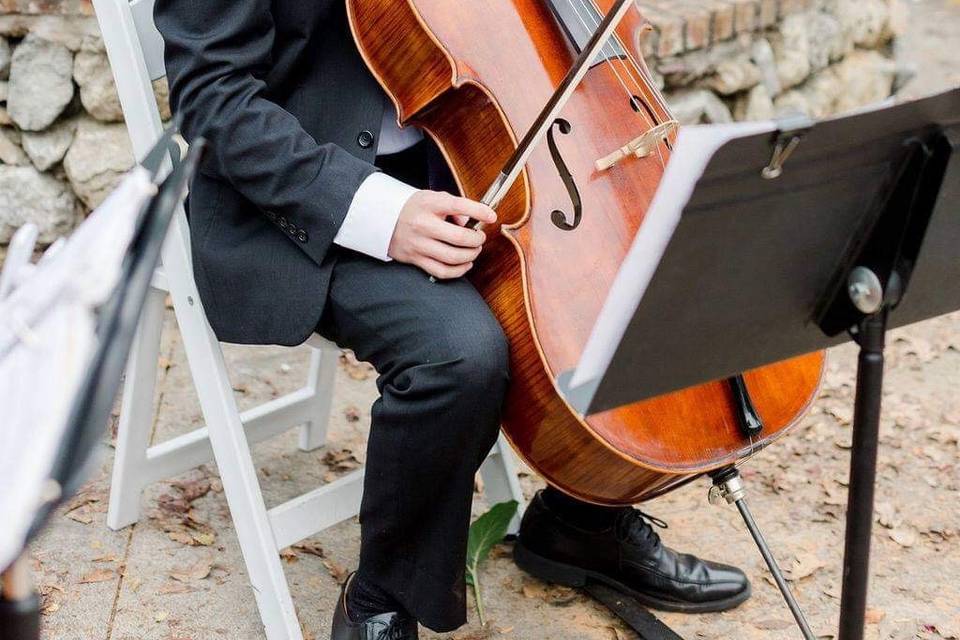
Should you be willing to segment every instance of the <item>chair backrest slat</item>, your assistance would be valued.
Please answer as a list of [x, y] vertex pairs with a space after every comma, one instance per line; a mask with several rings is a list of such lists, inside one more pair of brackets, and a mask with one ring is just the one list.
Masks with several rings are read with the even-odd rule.
[[163, 76], [163, 42], [153, 23], [152, 16], [153, 0], [135, 0], [132, 4], [127, 0], [92, 0], [113, 73], [114, 78], [132, 144], [135, 157], [140, 161], [162, 135], [163, 127], [151, 84], [152, 79]]
[[150, 79], [155, 80], [166, 76], [164, 64], [164, 43], [161, 35], [154, 24], [153, 11], [155, 0], [131, 0], [130, 7], [139, 40], [141, 49]]

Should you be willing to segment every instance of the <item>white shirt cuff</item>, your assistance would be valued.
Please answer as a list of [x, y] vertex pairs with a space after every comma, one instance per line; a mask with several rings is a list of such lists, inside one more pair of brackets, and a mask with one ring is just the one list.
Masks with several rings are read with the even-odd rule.
[[338, 245], [389, 262], [388, 250], [400, 212], [408, 199], [418, 190], [381, 172], [377, 172], [369, 176], [362, 182], [353, 199], [343, 222], [333, 242]]

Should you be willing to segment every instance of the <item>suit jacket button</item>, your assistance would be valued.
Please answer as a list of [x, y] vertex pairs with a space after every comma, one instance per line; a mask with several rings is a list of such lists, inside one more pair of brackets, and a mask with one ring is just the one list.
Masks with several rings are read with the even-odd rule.
[[375, 138], [374, 134], [368, 130], [364, 130], [359, 133], [357, 138], [357, 142], [360, 147], [365, 149], [369, 148], [373, 145]]
[[303, 230], [299, 230], [296, 237], [298, 241], [305, 244], [308, 240], [308, 236], [306, 232]]
[[275, 221], [277, 217], [276, 213], [272, 211], [267, 211], [266, 214], [269, 220]]
[[286, 229], [288, 225], [288, 222], [285, 217], [280, 217], [278, 218], [278, 222], [279, 226], [283, 229]]

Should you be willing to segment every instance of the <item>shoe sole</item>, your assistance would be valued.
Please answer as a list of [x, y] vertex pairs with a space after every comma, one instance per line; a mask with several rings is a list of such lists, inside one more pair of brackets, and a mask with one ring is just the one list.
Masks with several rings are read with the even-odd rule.
[[576, 566], [551, 560], [532, 552], [518, 541], [514, 547], [514, 559], [516, 564], [527, 573], [544, 581], [568, 587], [583, 588], [591, 581], [598, 582], [630, 595], [643, 605], [653, 609], [671, 612], [692, 613], [705, 613], [725, 611], [737, 607], [749, 598], [752, 590], [749, 583], [744, 591], [724, 599], [700, 603], [685, 603], [661, 599], [635, 590], [601, 573], [584, 569]]

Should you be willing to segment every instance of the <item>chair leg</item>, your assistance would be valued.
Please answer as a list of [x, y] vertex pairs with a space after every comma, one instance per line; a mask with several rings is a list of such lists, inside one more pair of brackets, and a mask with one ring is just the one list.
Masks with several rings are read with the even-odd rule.
[[211, 444], [255, 598], [268, 640], [304, 640], [290, 594], [249, 448], [219, 343], [206, 320], [190, 271], [189, 242], [185, 218], [181, 212], [174, 220], [163, 255], [178, 323], [189, 365], [208, 430]]
[[511, 522], [507, 534], [516, 534], [519, 529], [520, 520], [525, 507], [525, 500], [518, 478], [514, 454], [509, 444], [501, 433], [491, 453], [482, 465], [480, 471], [483, 478], [485, 498], [490, 505], [513, 500], [517, 501], [518, 505], [517, 513]]
[[[249, 448], [218, 343], [208, 328], [207, 336], [198, 335], [188, 339], [185, 331], [184, 340], [215, 458], [249, 577], [268, 640], [302, 640], [302, 634], [290, 594]], [[193, 320], [198, 324], [204, 319], [199, 316]], [[201, 325], [192, 333], [200, 333]]]
[[141, 494], [148, 481], [143, 474], [146, 464], [146, 458], [154, 417], [154, 398], [166, 292], [155, 288], [150, 288], [127, 365], [120, 414], [107, 517], [107, 524], [114, 531], [135, 523], [139, 518]]
[[310, 366], [307, 387], [313, 391], [314, 398], [311, 404], [309, 421], [300, 427], [299, 440], [299, 448], [303, 451], [311, 451], [323, 446], [326, 441], [327, 430], [332, 407], [332, 402], [335, 380], [339, 357], [339, 351], [331, 347], [312, 349]]

